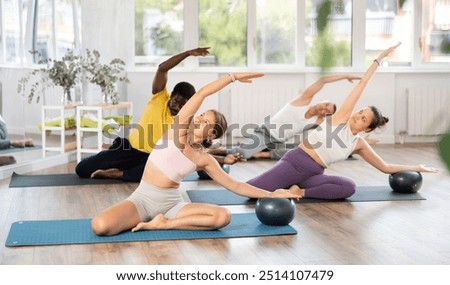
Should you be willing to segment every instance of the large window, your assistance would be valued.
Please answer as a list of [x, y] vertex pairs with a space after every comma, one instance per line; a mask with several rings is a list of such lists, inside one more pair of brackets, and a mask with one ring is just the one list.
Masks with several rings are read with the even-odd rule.
[[324, 69], [328, 69], [335, 66], [342, 67], [346, 67], [351, 66], [352, 20], [352, 0], [329, 1], [325, 0], [307, 0], [305, 12], [306, 14], [306, 21], [305, 25], [306, 29], [305, 41], [306, 49], [306, 66], [314, 67], [319, 66]]
[[81, 13], [77, 4], [75, 7], [72, 4], [73, 0], [56, 0], [56, 15], [55, 19], [56, 23], [56, 47], [58, 55], [65, 55], [67, 52], [67, 50], [74, 50], [76, 47], [77, 37], [79, 36], [77, 33], [77, 26], [75, 24], [77, 21], [76, 17]]
[[296, 38], [297, 0], [281, 0], [277, 1], [265, 0], [257, 0], [256, 5], [256, 16], [257, 46], [256, 50], [257, 56], [257, 64], [294, 64], [296, 59]]
[[414, 42], [414, 1], [407, 0], [403, 1], [393, 0], [368, 0], [366, 14], [366, 34], [365, 38], [366, 48], [366, 65], [370, 64], [377, 55], [388, 46], [395, 42], [402, 42], [396, 53], [384, 60], [383, 64], [390, 66], [398, 65], [409, 66], [413, 62]]
[[423, 5], [422, 16], [422, 22], [420, 43], [421, 57], [422, 63], [450, 63], [450, 0], [437, 0], [429, 1], [422, 0]]
[[38, 51], [43, 58], [60, 58], [66, 54], [69, 50], [80, 50], [80, 0], [1, 0], [1, 13], [4, 20], [0, 24], [1, 56], [0, 63], [13, 64], [19, 65], [36, 63], [38, 56], [32, 57], [28, 51], [33, 50]]
[[27, 16], [27, 0], [4, 0], [2, 4], [2, 18], [4, 18], [3, 25], [3, 32], [0, 38], [1, 44], [1, 49], [2, 61], [6, 63], [20, 64], [23, 56], [23, 42], [22, 42], [24, 31], [24, 26]]
[[184, 31], [184, 19], [183, 15], [184, 9], [184, 0], [161, 1], [157, 0], [135, 0], [135, 47], [136, 63], [139, 65], [153, 65], [159, 63], [159, 58], [177, 53], [184, 49], [184, 43], [183, 39]]
[[[401, 45], [394, 55], [382, 62], [385, 67], [394, 66], [413, 69], [447, 69], [450, 58], [450, 0], [228, 0], [224, 1], [210, 0], [129, 0], [127, 5], [135, 5], [135, 61], [137, 65], [154, 66], [169, 56], [184, 50], [202, 46], [211, 46], [210, 56], [193, 58], [182, 63], [190, 68], [203, 67], [231, 67], [277, 69], [304, 69], [313, 70], [333, 67], [360, 70], [364, 69], [380, 51], [392, 44], [401, 41]], [[60, 58], [70, 49], [81, 52], [80, 10], [81, 0], [0, 0], [0, 64], [19, 65], [36, 63], [27, 51], [36, 49], [45, 57]]]
[[207, 47], [211, 47], [210, 54], [208, 58], [201, 59], [201, 66], [247, 66], [247, 33], [247, 1], [243, 0], [222, 1], [210, 0], [199, 0], [199, 18], [198, 22], [199, 36], [199, 46]]
[[32, 49], [39, 52], [44, 59], [52, 56], [55, 52], [52, 45], [54, 37], [52, 10], [52, 0], [41, 0], [38, 1], [36, 25], [33, 31], [33, 44]]

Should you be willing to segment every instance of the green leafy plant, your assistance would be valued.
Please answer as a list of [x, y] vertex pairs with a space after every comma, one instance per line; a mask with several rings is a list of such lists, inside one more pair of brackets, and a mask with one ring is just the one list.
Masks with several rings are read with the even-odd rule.
[[100, 53], [96, 50], [92, 51], [88, 49], [86, 51], [86, 56], [83, 60], [82, 64], [83, 68], [86, 72], [85, 76], [88, 81], [99, 86], [103, 95], [106, 100], [103, 101], [108, 101], [110, 100], [113, 104], [117, 104], [119, 100], [119, 95], [116, 89], [116, 83], [120, 81], [121, 82], [129, 83], [130, 82], [127, 76], [126, 77], [125, 62], [118, 58], [111, 60], [109, 64], [104, 64], [100, 62]]
[[[41, 96], [48, 87], [59, 86], [63, 88], [65, 96], [71, 101], [71, 89], [81, 81], [81, 71], [82, 73], [81, 57], [73, 54], [73, 51], [70, 51], [59, 60], [49, 58], [47, 59], [43, 59], [40, 53], [36, 51], [29, 51], [34, 55], [38, 55], [38, 64], [45, 64], [46, 66], [32, 71], [19, 80], [17, 91], [24, 96], [28, 95], [28, 102], [31, 103], [35, 97], [37, 103], [39, 102]], [[30, 83], [31, 85], [29, 89], [27, 88]]]

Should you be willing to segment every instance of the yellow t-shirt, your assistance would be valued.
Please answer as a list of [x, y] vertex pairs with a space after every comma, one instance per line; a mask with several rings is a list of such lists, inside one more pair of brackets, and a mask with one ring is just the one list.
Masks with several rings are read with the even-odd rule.
[[138, 124], [132, 131], [128, 138], [129, 141], [132, 147], [143, 152], [150, 153], [157, 142], [168, 129], [173, 122], [173, 118], [168, 107], [168, 101], [170, 100], [170, 96], [166, 88], [165, 89], [153, 95], [147, 104]]

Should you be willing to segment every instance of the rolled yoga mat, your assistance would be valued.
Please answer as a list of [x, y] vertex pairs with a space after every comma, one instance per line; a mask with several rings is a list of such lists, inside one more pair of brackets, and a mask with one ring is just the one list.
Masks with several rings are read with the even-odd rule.
[[[359, 202], [382, 201], [422, 200], [426, 200], [418, 193], [406, 194], [393, 192], [389, 186], [358, 186], [354, 195], [346, 199], [331, 200], [321, 199], [305, 198], [298, 200], [298, 203], [336, 202]], [[250, 205], [256, 203], [256, 199], [248, 199], [250, 198], [240, 196], [224, 189], [217, 189], [213, 190], [186, 190], [187, 194], [191, 202], [202, 203], [207, 203], [219, 205]]]
[[250, 237], [284, 235], [292, 235], [298, 233], [292, 226], [268, 226], [261, 223], [257, 218], [255, 213], [244, 213], [242, 214], [232, 214], [231, 223], [222, 229], [206, 231], [184, 230], [158, 230], [133, 232], [129, 231], [113, 236], [98, 236], [93, 233], [91, 229], [91, 219], [61, 220], [23, 221], [12, 223], [5, 245], [9, 247], [48, 245], [79, 244], [125, 242], [148, 241], [171, 240], [204, 239]]

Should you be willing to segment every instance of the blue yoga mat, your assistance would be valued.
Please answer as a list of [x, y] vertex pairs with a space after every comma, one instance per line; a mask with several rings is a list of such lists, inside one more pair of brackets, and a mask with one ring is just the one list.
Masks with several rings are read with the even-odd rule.
[[[358, 186], [356, 192], [356, 193], [347, 199], [331, 200], [321, 199], [305, 198], [298, 200], [298, 203], [336, 202], [358, 202], [381, 201], [390, 201], [413, 200], [426, 200], [418, 193], [406, 194], [393, 192], [389, 186]], [[221, 189], [216, 189], [212, 190], [186, 190], [187, 194], [191, 202], [202, 203], [209, 203], [219, 205], [250, 205], [256, 203], [256, 199], [250, 199], [233, 193], [227, 190]]]
[[226, 238], [249, 237], [298, 234], [292, 226], [269, 226], [261, 224], [257, 218], [255, 213], [245, 213], [243, 214], [232, 214], [231, 223], [225, 227], [219, 230], [204, 231], [172, 230], [141, 231], [133, 233], [129, 231], [113, 236], [105, 237], [98, 236], [93, 233], [90, 224], [92, 219], [60, 220], [32, 221], [23, 221], [12, 223], [5, 245], [9, 247], [46, 245], [79, 244], [125, 242], [190, 239], [207, 239]]

